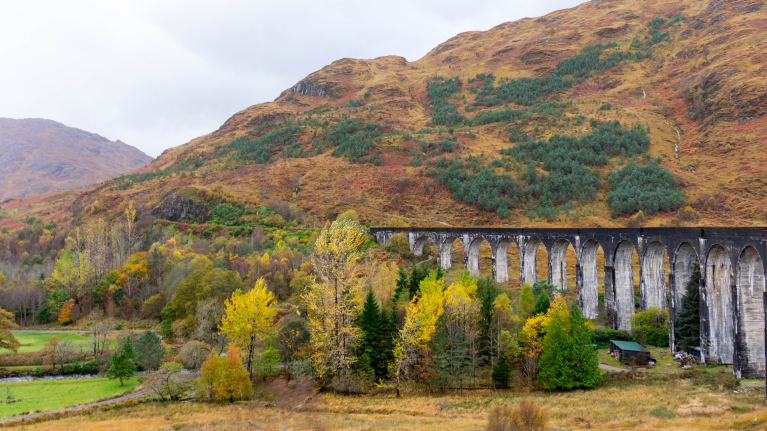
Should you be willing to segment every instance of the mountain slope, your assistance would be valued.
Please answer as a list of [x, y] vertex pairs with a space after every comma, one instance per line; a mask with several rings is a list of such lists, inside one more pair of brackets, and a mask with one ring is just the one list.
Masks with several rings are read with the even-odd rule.
[[487, 31], [462, 33], [441, 44], [416, 62], [392, 55], [371, 60], [341, 59], [311, 74], [270, 102], [255, 105], [235, 114], [216, 131], [165, 152], [148, 167], [106, 183], [77, 202], [75, 213], [96, 199], [117, 208], [129, 195], [148, 211], [172, 192], [193, 188], [213, 197], [212, 208], [222, 203], [220, 195], [242, 207], [265, 205], [270, 199], [290, 203], [322, 221], [354, 208], [365, 222], [384, 225], [396, 214], [412, 225], [584, 225], [617, 226], [642, 222], [646, 225], [749, 225], [765, 223], [767, 142], [762, 138], [767, 130], [767, 9], [761, 0], [711, 1], [597, 0], [541, 17], [503, 23]]
[[137, 149], [118, 140], [113, 142], [96, 134], [90, 133], [49, 120], [41, 119], [16, 119], [0, 118], [0, 200], [13, 196], [45, 194], [61, 190], [80, 188], [137, 169], [151, 162], [152, 158]]

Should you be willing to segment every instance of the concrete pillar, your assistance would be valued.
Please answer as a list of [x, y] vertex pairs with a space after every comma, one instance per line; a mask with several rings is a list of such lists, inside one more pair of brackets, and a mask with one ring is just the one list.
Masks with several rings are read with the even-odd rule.
[[767, 359], [763, 337], [765, 331], [764, 308], [765, 275], [761, 257], [754, 247], [747, 247], [739, 257], [736, 276], [733, 281], [735, 286], [733, 292], [736, 319], [735, 324], [736, 335], [735, 360], [733, 366], [737, 378], [765, 378], [765, 363]]
[[[524, 255], [524, 280], [532, 286], [537, 280], [537, 252], [538, 248], [541, 244], [540, 240], [534, 238], [527, 241], [524, 246], [525, 250]], [[549, 276], [551, 272], [549, 267]]]
[[617, 329], [631, 330], [631, 324], [630, 319], [634, 312], [634, 291], [633, 274], [632, 257], [634, 249], [632, 244], [628, 241], [623, 241], [619, 245], [615, 252], [614, 269], [614, 274], [615, 287], [614, 287], [617, 316]]
[[508, 250], [513, 244], [513, 240], [504, 237], [498, 244], [494, 253], [495, 271], [495, 281], [499, 283], [504, 283], [509, 281], [508, 270], [509, 263], [508, 260]]
[[567, 290], [567, 275], [566, 254], [570, 243], [565, 240], [558, 240], [553, 246], [549, 258], [549, 283], [554, 285], [557, 289], [565, 291]]
[[706, 268], [706, 283], [709, 330], [707, 344], [709, 359], [720, 364], [732, 364], [734, 348], [734, 321], [733, 316], [734, 312], [731, 289], [732, 283], [730, 259], [725, 248], [719, 245], [715, 245], [708, 254]]
[[618, 315], [615, 298], [615, 272], [613, 267], [606, 262], [604, 269], [604, 298], [605, 302], [606, 324], [609, 327], [613, 329], [618, 329]]
[[576, 267], [576, 291], [579, 305], [584, 317], [588, 319], [596, 319], [598, 316], [598, 279], [596, 259], [596, 255], [600, 245], [595, 240], [590, 240], [585, 244], [581, 253], [581, 258]]
[[664, 265], [665, 248], [660, 242], [653, 242], [647, 246], [640, 268], [640, 309], [643, 311], [651, 307], [658, 307], [662, 309], [666, 309], [666, 297]]
[[677, 351], [675, 343], [675, 323], [676, 311], [675, 296], [674, 265], [670, 265], [670, 269], [668, 277], [669, 289], [669, 345], [672, 353], [676, 353]]

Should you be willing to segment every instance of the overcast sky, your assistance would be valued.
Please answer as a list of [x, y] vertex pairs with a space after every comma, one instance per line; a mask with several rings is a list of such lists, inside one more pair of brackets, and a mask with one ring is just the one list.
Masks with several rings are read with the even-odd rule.
[[50, 119], [115, 140], [119, 139], [155, 157], [167, 148], [179, 145], [218, 128], [230, 115], [253, 104], [274, 100], [281, 92], [314, 71], [340, 58], [374, 58], [386, 55], [400, 55], [413, 62], [440, 43], [461, 32], [488, 29], [502, 22], [537, 16], [579, 4], [583, 0], [454, 0], [432, 1], [409, 0], [363, 1], [284, 0], [276, 1], [195, 0], [173, 1], [149, 0], [45, 1], [3, 1], [0, 16], [0, 117]]

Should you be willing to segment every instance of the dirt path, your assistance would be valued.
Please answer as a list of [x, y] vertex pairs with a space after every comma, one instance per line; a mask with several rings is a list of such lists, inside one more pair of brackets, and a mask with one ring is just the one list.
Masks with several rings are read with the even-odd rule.
[[599, 363], [599, 368], [606, 371], [611, 372], [628, 372], [628, 370], [624, 368], [620, 368], [611, 366], [601, 363]]
[[[32, 414], [4, 419], [0, 419], [0, 425], [40, 418], [51, 416], [58, 413], [79, 411], [93, 407], [103, 406], [113, 404], [124, 401], [139, 398], [150, 394], [151, 389], [147, 388], [130, 394], [103, 401], [47, 412]], [[180, 382], [188, 381], [199, 377], [199, 374], [186, 374], [178, 377], [177, 380]]]

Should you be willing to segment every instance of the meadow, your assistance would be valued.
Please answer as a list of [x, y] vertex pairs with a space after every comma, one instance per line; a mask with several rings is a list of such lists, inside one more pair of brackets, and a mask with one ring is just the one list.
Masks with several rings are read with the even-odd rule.
[[626, 429], [639, 430], [674, 429], [762, 429], [767, 421], [767, 405], [764, 400], [763, 383], [745, 382], [734, 391], [727, 382], [732, 370], [724, 368], [704, 372], [708, 379], [688, 378], [643, 374], [635, 378], [625, 376], [609, 377], [596, 389], [553, 393], [545, 392], [522, 393], [510, 390], [496, 392], [492, 390], [465, 391], [462, 397], [457, 392], [442, 396], [429, 396], [425, 394], [408, 394], [399, 399], [393, 395], [361, 396], [344, 396], [326, 392], [318, 395], [315, 401], [301, 411], [293, 412], [273, 407], [267, 394], [248, 403], [223, 404], [153, 403], [98, 412], [24, 426], [24, 430], [117, 430], [198, 429], [227, 431], [234, 430], [310, 429], [339, 430], [477, 430], [486, 428], [488, 414], [495, 403], [516, 403], [524, 397], [531, 399], [548, 409], [550, 429]]
[[[20, 345], [18, 353], [36, 352], [42, 349], [50, 340], [54, 336], [62, 340], [69, 340], [76, 345], [89, 346], [91, 342], [92, 337], [86, 333], [74, 332], [68, 333], [56, 333], [52, 332], [46, 333], [30, 333], [18, 332], [14, 333], [15, 338], [19, 341]], [[111, 340], [112, 345], [116, 344], [116, 340]]]
[[0, 417], [5, 418], [41, 411], [56, 410], [66, 407], [115, 396], [124, 392], [129, 391], [136, 387], [139, 383], [137, 379], [126, 380], [121, 388], [119, 381], [101, 378], [41, 380], [0, 384], [0, 400], [6, 400], [6, 389], [14, 399], [22, 399], [17, 402], [0, 404]]

